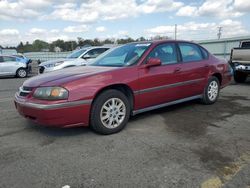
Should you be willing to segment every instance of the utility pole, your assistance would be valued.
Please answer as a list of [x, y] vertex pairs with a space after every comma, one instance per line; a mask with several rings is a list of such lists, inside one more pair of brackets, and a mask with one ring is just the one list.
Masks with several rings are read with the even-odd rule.
[[177, 24], [175, 24], [175, 41], [177, 38]]
[[218, 36], [218, 40], [220, 40], [222, 33], [222, 27], [220, 27], [222, 26], [218, 27], [218, 31], [217, 36]]

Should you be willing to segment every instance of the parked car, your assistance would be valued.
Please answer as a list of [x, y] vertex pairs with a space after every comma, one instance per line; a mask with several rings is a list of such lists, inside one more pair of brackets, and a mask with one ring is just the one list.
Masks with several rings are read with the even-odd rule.
[[237, 82], [241, 83], [245, 82], [245, 81], [250, 73], [250, 41], [242, 41], [240, 44], [239, 48], [234, 48], [231, 50], [231, 54], [229, 63], [230, 63], [234, 71], [234, 80]]
[[29, 64], [32, 63], [32, 60], [24, 55], [19, 53], [20, 54], [14, 54], [13, 56], [17, 57], [22, 59], [24, 63], [25, 62], [27, 64], [28, 68], [28, 73], [31, 73], [32, 69], [31, 65]]
[[168, 40], [166, 41], [160, 41], [131, 43], [111, 49], [110, 51], [99, 57], [88, 66], [77, 67], [37, 76], [26, 80], [15, 96], [15, 105], [18, 111], [21, 115], [38, 123], [43, 125], [61, 127], [84, 126], [90, 125], [96, 132], [103, 134], [110, 134], [115, 133], [123, 129], [129, 120], [130, 115], [134, 115], [151, 110], [195, 99], [199, 99], [205, 104], [211, 104], [215, 103], [219, 96], [219, 90], [229, 84], [232, 77], [229, 64], [225, 61], [217, 58], [211, 54], [205, 49], [197, 44], [184, 41], [176, 41]]
[[26, 77], [28, 75], [29, 65], [21, 58], [13, 56], [1, 55], [0, 56], [0, 76], [16, 76], [22, 78]]
[[80, 66], [88, 64], [90, 61], [109, 49], [109, 47], [100, 46], [98, 47], [89, 47], [85, 48], [75, 51], [68, 56], [64, 59], [59, 59], [47, 61], [39, 64], [39, 72], [40, 74], [53, 71], [71, 67], [76, 66]]

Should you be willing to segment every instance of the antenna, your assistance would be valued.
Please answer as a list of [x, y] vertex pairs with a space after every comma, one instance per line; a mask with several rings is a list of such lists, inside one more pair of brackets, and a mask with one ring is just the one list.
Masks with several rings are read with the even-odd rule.
[[177, 24], [175, 24], [175, 41], [177, 38]]

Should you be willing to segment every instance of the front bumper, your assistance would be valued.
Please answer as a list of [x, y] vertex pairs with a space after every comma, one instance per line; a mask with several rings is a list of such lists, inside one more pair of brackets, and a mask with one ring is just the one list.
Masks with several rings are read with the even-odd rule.
[[241, 64], [235, 66], [235, 70], [237, 71], [250, 72], [250, 65], [239, 65]]
[[30, 102], [26, 99], [18, 96], [18, 94], [16, 94], [14, 103], [16, 108], [20, 115], [37, 123], [43, 125], [47, 126], [60, 127], [67, 127], [84, 126], [88, 126], [89, 122], [89, 115], [91, 104], [91, 100], [84, 100], [71, 102], [57, 103], [49, 104], [45, 104]]

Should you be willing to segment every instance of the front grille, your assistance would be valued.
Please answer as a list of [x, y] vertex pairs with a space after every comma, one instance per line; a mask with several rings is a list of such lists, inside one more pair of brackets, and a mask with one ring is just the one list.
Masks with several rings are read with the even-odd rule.
[[22, 89], [25, 91], [30, 91], [31, 92], [33, 88], [31, 87], [22, 86]]
[[39, 68], [39, 73], [42, 74], [43, 73], [45, 68], [42, 66], [40, 67]]
[[23, 86], [19, 88], [19, 96], [25, 97], [29, 95], [29, 92], [30, 94], [33, 88], [31, 87], [30, 87]]

